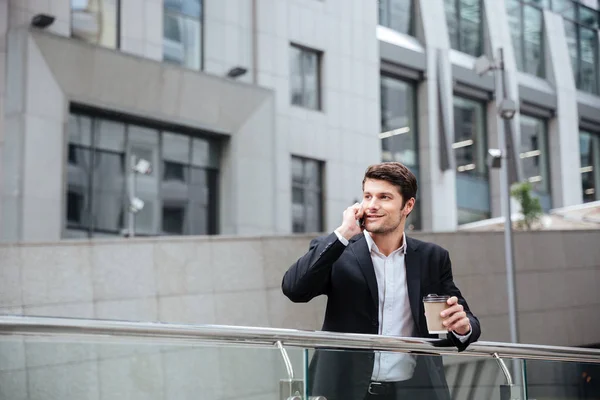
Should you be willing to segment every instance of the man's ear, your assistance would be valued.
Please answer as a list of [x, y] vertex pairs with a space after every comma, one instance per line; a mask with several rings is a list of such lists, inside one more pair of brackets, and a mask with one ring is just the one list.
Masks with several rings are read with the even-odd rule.
[[406, 202], [402, 211], [403, 214], [407, 216], [411, 213], [414, 207], [416, 199], [413, 197]]

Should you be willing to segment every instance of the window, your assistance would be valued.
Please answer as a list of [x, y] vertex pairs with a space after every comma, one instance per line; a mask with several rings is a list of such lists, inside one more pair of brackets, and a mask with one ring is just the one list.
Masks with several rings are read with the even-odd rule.
[[145, 126], [107, 119], [96, 116], [74, 113], [70, 115], [69, 126], [66, 207], [66, 237], [77, 237], [118, 236], [127, 228], [129, 201], [130, 156], [147, 159], [153, 167], [149, 175], [135, 175], [135, 196], [144, 201], [144, 207], [135, 216], [135, 231], [137, 235], [186, 234], [217, 234], [217, 185], [219, 156], [218, 144], [210, 140], [174, 132], [164, 132]]
[[482, 23], [482, 7], [481, 0], [445, 0], [446, 17], [448, 26], [451, 47], [456, 50], [478, 57], [482, 54], [482, 40], [483, 36]]
[[596, 10], [575, 2], [564, 0], [561, 1], [553, 0], [553, 6], [555, 10], [563, 15], [565, 28], [576, 85], [578, 89], [595, 94], [600, 94], [599, 79], [600, 70], [599, 63], [600, 63], [598, 37], [598, 30], [600, 26], [600, 12]]
[[323, 232], [323, 193], [322, 184], [323, 164], [319, 161], [298, 157], [292, 156], [291, 164], [292, 178], [292, 229], [294, 233], [307, 232]]
[[414, 5], [413, 0], [379, 0], [379, 24], [404, 34], [414, 35]]
[[581, 174], [583, 198], [583, 202], [588, 202], [600, 200], [600, 134], [594, 134], [590, 132], [581, 131], [579, 136], [580, 144]]
[[[416, 90], [414, 84], [393, 77], [382, 75], [380, 80], [381, 108], [381, 131], [380, 136], [382, 148], [382, 161], [398, 161], [407, 166], [419, 180], [419, 170], [418, 147], [416, 123]], [[408, 218], [406, 223], [407, 229], [421, 229], [420, 202], [417, 197], [415, 208]]]
[[485, 219], [491, 217], [490, 206], [490, 198], [489, 179], [486, 158], [487, 151], [485, 122], [486, 104], [461, 97], [454, 96], [454, 124], [455, 140], [453, 146], [457, 170], [456, 184], [458, 215], [458, 224], [463, 224]]
[[521, 139], [519, 155], [524, 179], [528, 181], [532, 184], [535, 194], [539, 197], [545, 212], [551, 208], [550, 187], [550, 176], [548, 155], [547, 130], [547, 124], [545, 120], [525, 115], [521, 115], [520, 119], [521, 135]]
[[321, 77], [320, 62], [321, 56], [320, 52], [291, 44], [291, 57], [290, 61], [291, 71], [291, 104], [300, 106], [311, 109], [317, 110], [321, 110], [321, 95], [320, 91]]
[[120, 29], [119, 25], [120, 15], [120, 0], [71, 0], [71, 33], [72, 37], [80, 39], [90, 43], [110, 48], [119, 48], [119, 43]]
[[544, 78], [545, 76], [543, 42], [543, 16], [542, 11], [543, 1], [513, 0], [507, 0], [508, 15], [514, 50], [517, 66], [520, 71]]
[[600, 62], [598, 36], [597, 30], [600, 26], [600, 5], [593, 0], [508, 0], [508, 9], [518, 67], [522, 71], [544, 77], [542, 51], [537, 49], [542, 47], [542, 23], [541, 8], [548, 8], [563, 16], [564, 20], [565, 32], [577, 88], [581, 90], [595, 94], [600, 94]]
[[191, 69], [200, 70], [202, 66], [202, 0], [164, 0], [163, 31], [163, 59], [168, 62], [183, 66]]

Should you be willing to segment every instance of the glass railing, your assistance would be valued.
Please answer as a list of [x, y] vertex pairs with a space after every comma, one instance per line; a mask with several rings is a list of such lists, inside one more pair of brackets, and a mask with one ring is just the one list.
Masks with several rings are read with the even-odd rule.
[[[413, 398], [422, 399], [599, 399], [600, 350], [593, 349], [477, 342], [461, 353], [441, 340], [249, 327], [190, 325], [35, 317], [0, 316], [0, 400], [169, 399], [274, 399], [312, 400]], [[510, 371], [516, 367], [518, 375]]]

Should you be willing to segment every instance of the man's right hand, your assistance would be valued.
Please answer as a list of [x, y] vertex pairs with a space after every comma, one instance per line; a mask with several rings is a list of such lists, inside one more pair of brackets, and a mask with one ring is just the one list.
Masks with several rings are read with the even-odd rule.
[[342, 225], [336, 229], [338, 233], [348, 240], [350, 240], [354, 236], [361, 233], [363, 229], [357, 222], [359, 218], [362, 218], [364, 214], [364, 211], [360, 203], [356, 203], [348, 208], [343, 212], [343, 218]]

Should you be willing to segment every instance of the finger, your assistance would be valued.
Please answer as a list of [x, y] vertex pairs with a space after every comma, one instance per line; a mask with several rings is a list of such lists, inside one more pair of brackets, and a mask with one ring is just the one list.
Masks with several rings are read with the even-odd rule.
[[459, 320], [459, 321], [452, 325], [447, 329], [450, 331], [463, 331], [467, 332], [470, 331], [470, 323], [469, 319], [466, 317]]
[[458, 298], [455, 296], [450, 297], [447, 301], [448, 306], [449, 305], [453, 305], [457, 303], [458, 303]]
[[450, 327], [457, 323], [461, 320], [466, 317], [466, 314], [463, 310], [462, 312], [458, 312], [449, 317], [443, 321], [444, 326], [449, 327]]
[[452, 315], [456, 313], [464, 311], [464, 307], [462, 305], [458, 304], [455, 305], [446, 309], [440, 313], [441, 317], [444, 318]]

